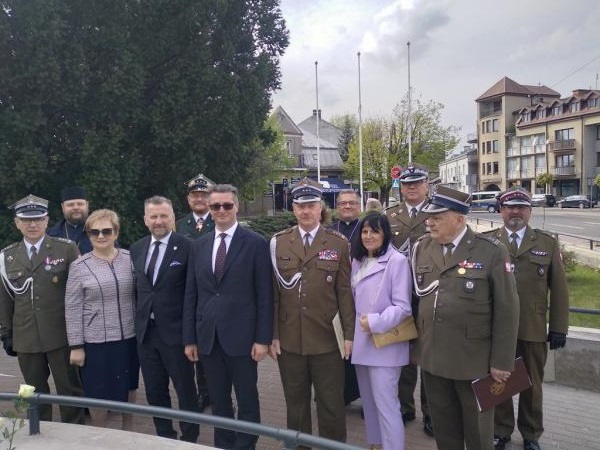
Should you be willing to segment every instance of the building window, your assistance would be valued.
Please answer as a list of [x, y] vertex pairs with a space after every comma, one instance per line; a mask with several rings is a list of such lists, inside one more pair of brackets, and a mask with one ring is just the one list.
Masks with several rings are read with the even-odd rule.
[[492, 168], [493, 174], [498, 174], [499, 172], [499, 166], [498, 162], [493, 162]]
[[486, 167], [485, 163], [482, 163], [482, 165], [481, 170], [483, 175], [487, 174], [486, 173], [485, 169]]
[[288, 157], [293, 157], [292, 144], [291, 140], [286, 140], [285, 143], [285, 147]]
[[498, 140], [494, 140], [493, 142], [492, 140], [492, 152], [495, 153], [499, 153], [499, 142]]
[[526, 112], [522, 114], [523, 121], [526, 122], [530, 122], [531, 120], [531, 114], [530, 112]]
[[546, 117], [546, 111], [543, 107], [542, 109], [539, 109], [537, 113], [537, 117], [538, 119], [542, 119]]
[[597, 152], [596, 155], [596, 167], [600, 167], [600, 152]]
[[600, 99], [598, 98], [589, 98], [587, 102], [587, 107], [590, 108], [598, 108], [600, 105]]
[[568, 155], [560, 155], [556, 157], [556, 167], [574, 167], [575, 165], [575, 161], [574, 156], [575, 155], [572, 154]]
[[599, 140], [600, 140], [600, 126], [596, 126], [596, 139]]
[[571, 140], [575, 138], [574, 128], [570, 128], [568, 129], [557, 130], [556, 129], [555, 134], [556, 141], [562, 141]]
[[499, 120], [497, 119], [493, 119], [492, 122], [492, 131], [495, 132], [499, 131]]
[[580, 111], [580, 102], [572, 102], [574, 103], [570, 103], [569, 108], [569, 112], [571, 112], [571, 113]]
[[482, 142], [481, 145], [481, 154], [485, 154], [485, 142]]
[[493, 163], [490, 162], [486, 163], [487, 174], [492, 174], [492, 164]]
[[553, 107], [553, 115], [556, 116], [560, 115], [562, 112], [562, 106], [560, 105], [558, 105]]

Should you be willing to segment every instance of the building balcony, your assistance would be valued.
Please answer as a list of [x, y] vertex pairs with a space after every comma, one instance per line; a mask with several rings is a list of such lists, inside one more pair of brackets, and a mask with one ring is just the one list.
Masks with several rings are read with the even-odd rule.
[[567, 177], [574, 176], [576, 175], [576, 171], [574, 166], [561, 166], [557, 167], [551, 167], [551, 173], [553, 176], [560, 177]]
[[533, 147], [531, 146], [521, 146], [521, 154], [524, 155], [529, 155], [533, 154]]
[[506, 155], [507, 157], [511, 157], [520, 156], [520, 149], [516, 148], [510, 148], [506, 149]]
[[566, 152], [570, 151], [575, 152], [575, 139], [567, 139], [569, 140], [551, 141], [548, 143], [548, 147], [549, 151], [556, 152]]

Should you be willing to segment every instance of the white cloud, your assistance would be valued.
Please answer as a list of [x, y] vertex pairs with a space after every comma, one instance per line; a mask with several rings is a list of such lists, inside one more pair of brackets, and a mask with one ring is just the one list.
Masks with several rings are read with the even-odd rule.
[[476, 98], [505, 75], [523, 84], [546, 84], [567, 97], [573, 89], [595, 87], [596, 74], [600, 72], [599, 32], [600, 8], [596, 0], [580, 0], [568, 3], [561, 0], [546, 0], [542, 2], [514, 0], [346, 0], [283, 0], [281, 6], [290, 34], [290, 45], [281, 61], [282, 89], [274, 97], [274, 104], [283, 106], [297, 122], [309, 116], [316, 105], [314, 61], [319, 61], [319, 104], [325, 118], [344, 113], [356, 113], [358, 106], [358, 67], [357, 52], [361, 51], [361, 74], [363, 117], [391, 115], [393, 108], [406, 94], [408, 85], [407, 44], [410, 40], [411, 84], [416, 94], [424, 99], [438, 101], [445, 105], [443, 119], [446, 125], [461, 126], [463, 136], [475, 130]]

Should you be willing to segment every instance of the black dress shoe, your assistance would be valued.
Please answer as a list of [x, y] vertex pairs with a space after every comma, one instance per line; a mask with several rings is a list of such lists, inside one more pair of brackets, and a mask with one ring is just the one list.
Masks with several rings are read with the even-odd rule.
[[210, 399], [208, 394], [200, 394], [198, 398], [198, 403], [199, 411], [202, 412], [211, 405]]
[[425, 416], [423, 420], [424, 424], [423, 429], [425, 433], [426, 434], [431, 437], [434, 437], [434, 432], [432, 424], [431, 418], [427, 416]]
[[494, 450], [504, 450], [507, 443], [511, 440], [511, 436], [502, 436], [494, 435]]
[[524, 450], [540, 450], [540, 447], [537, 441], [532, 441], [525, 439], [524, 440]]
[[402, 419], [404, 424], [408, 423], [406, 422], [414, 421], [416, 418], [416, 416], [414, 412], [403, 412], [402, 415]]

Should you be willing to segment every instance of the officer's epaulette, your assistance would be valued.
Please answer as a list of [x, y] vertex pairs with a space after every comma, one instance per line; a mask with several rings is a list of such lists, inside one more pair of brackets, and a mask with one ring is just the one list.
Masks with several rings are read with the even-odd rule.
[[536, 229], [532, 229], [537, 233], [540, 233], [548, 236], [552, 238], [552, 239], [556, 239], [556, 236], [549, 231], [548, 230], [540, 229], [534, 228]]
[[16, 242], [14, 243], [13, 243], [9, 245], [1, 250], [0, 251], [1, 252], [3, 252], [12, 248], [16, 247], [19, 243], [20, 242]]
[[324, 229], [326, 233], [334, 235], [343, 239], [346, 241], [348, 240], [342, 233], [332, 229], [326, 228], [324, 228]]
[[476, 233], [475, 232], [475, 237], [476, 237], [489, 242], [495, 246], [499, 246], [501, 244], [500, 240], [490, 234]]
[[503, 229], [501, 228], [495, 228], [493, 229], [492, 229], [480, 232], [478, 233], [486, 236], [492, 235], [496, 236], [498, 232], [499, 232]]
[[278, 232], [273, 235], [273, 237], [276, 237], [291, 233], [296, 227], [292, 227], [285, 229]]
[[71, 243], [75, 242], [67, 238], [51, 236], [46, 236], [47, 238], [51, 238], [51, 240], [52, 240], [64, 243]]

